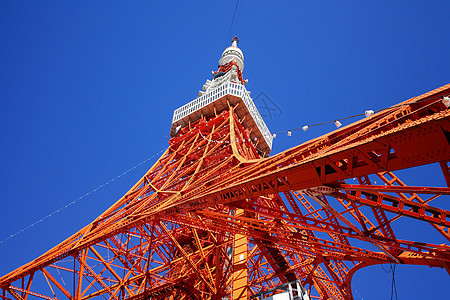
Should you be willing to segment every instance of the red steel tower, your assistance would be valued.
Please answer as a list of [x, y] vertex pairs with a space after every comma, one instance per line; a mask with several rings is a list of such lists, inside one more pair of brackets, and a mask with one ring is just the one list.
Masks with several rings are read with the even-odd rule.
[[[275, 155], [269, 157], [273, 138], [250, 97], [243, 78], [244, 58], [235, 38], [232, 45], [224, 51], [212, 81], [208, 80], [197, 98], [174, 111], [168, 149], [138, 182], [120, 199], [91, 223], [38, 258], [0, 278], [1, 299], [37, 299], [225, 299], [287, 299], [288, 294], [296, 299], [352, 299], [351, 282], [354, 272], [364, 267], [379, 264], [410, 264], [444, 268], [450, 272], [450, 248], [447, 243], [440, 245], [401, 239], [391, 225], [400, 218], [417, 219], [450, 242], [450, 211], [433, 206], [433, 199], [450, 194], [450, 146], [450, 84], [373, 114], [369, 112], [364, 119]], [[439, 173], [447, 183], [445, 187], [409, 186], [392, 172], [430, 164], [440, 164]]]

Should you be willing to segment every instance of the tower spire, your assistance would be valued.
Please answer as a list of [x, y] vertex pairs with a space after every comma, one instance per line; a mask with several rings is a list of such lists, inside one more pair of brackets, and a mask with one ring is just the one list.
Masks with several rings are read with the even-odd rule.
[[239, 44], [239, 40], [236, 35], [232, 40], [232, 46], [237, 47], [238, 42]]

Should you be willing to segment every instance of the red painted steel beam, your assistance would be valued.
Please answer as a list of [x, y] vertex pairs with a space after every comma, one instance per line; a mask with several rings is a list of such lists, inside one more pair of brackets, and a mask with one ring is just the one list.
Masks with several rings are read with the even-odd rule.
[[450, 227], [450, 211], [433, 207], [423, 203], [419, 203], [404, 199], [384, 194], [378, 193], [371, 195], [368, 197], [359, 197], [355, 195], [340, 193], [342, 192], [334, 192], [328, 195], [330, 195], [334, 197], [362, 204], [372, 207], [382, 208], [383, 210], [395, 213], [413, 218], [448, 227]]
[[392, 186], [370, 185], [360, 185], [344, 184], [339, 183], [335, 184], [329, 185], [337, 189], [343, 190], [354, 191], [364, 191], [372, 193], [379, 192], [388, 193], [386, 192], [399, 193], [406, 193], [427, 194], [431, 194], [450, 195], [450, 188], [446, 187], [434, 187], [412, 186]]

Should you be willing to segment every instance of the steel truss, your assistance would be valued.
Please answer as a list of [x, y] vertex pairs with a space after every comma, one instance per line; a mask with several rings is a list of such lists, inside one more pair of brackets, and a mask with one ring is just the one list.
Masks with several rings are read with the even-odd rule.
[[[352, 299], [351, 280], [355, 271], [367, 266], [388, 263], [422, 265], [450, 269], [450, 249], [448, 245], [405, 240], [397, 236], [392, 224], [400, 218], [411, 218], [427, 224], [450, 242], [450, 211], [431, 205], [433, 200], [450, 193], [450, 187], [408, 186], [393, 171], [438, 163], [448, 186], [450, 182], [449, 162], [450, 112], [441, 100], [450, 93], [450, 84], [327, 134], [268, 158], [261, 158], [250, 137], [250, 132], [241, 124], [232, 107], [211, 118], [204, 117], [184, 128], [169, 143], [169, 148], [140, 180], [120, 199], [93, 222], [35, 260], [0, 278], [3, 299], [25, 300], [29, 298], [86, 300], [92, 298], [123, 299], [247, 299], [267, 290], [276, 292], [276, 286], [299, 280], [314, 299]], [[368, 175], [377, 177], [383, 184], [375, 185]]]

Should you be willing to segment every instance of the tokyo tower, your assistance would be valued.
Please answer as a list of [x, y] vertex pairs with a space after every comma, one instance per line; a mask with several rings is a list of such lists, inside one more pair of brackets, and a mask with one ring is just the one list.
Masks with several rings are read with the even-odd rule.
[[[157, 161], [127, 193], [91, 223], [36, 259], [0, 278], [1, 299], [64, 299], [77, 300], [100, 299], [323, 299], [353, 299], [351, 286], [354, 273], [364, 267], [382, 264], [408, 264], [444, 268], [450, 273], [450, 211], [432, 205], [434, 199], [450, 194], [450, 84], [377, 112], [367, 111], [364, 119], [270, 157], [273, 138], [245, 87], [243, 53], [238, 47], [238, 39], [234, 38], [231, 46], [224, 50], [212, 80], [207, 80], [197, 98], [174, 111], [168, 148]], [[393, 225], [400, 218], [417, 220], [443, 237], [448, 243], [438, 245], [422, 241], [406, 240], [395, 231]], [[440, 171], [434, 176], [443, 176], [448, 186], [410, 186], [393, 172], [438, 163]]]

